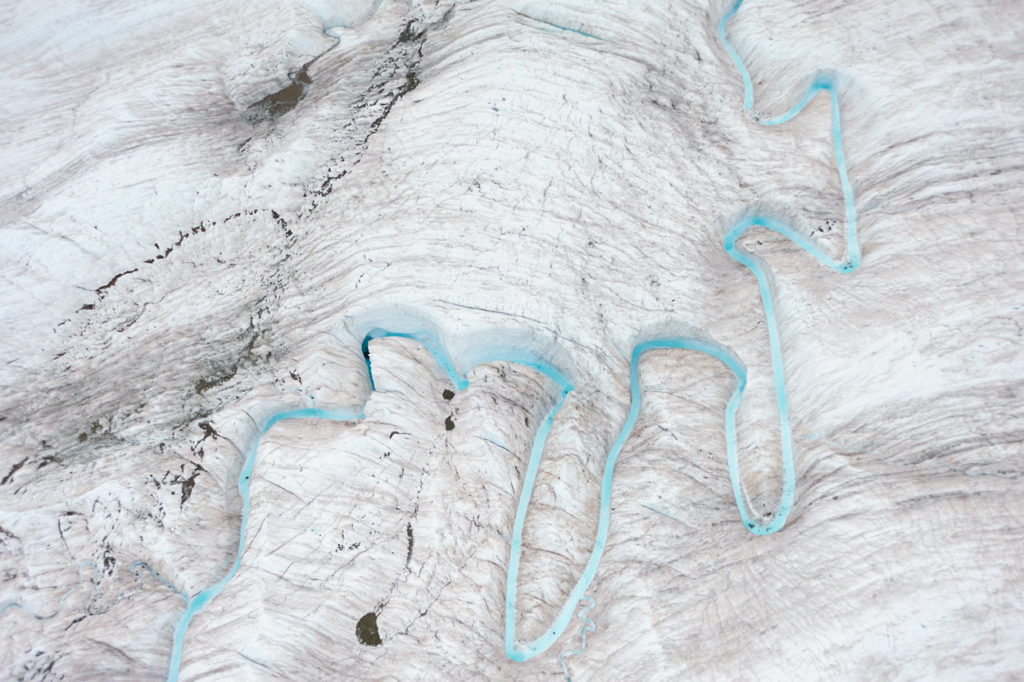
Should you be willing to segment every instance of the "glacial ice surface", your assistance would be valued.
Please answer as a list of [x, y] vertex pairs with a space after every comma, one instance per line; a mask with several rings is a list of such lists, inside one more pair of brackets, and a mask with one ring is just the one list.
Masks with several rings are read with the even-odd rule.
[[[834, 0], [676, 3], [490, 2], [154, 2], [132, 9], [103, 1], [57, 9], [20, 3], [0, 10], [8, 34], [0, 46], [8, 95], [0, 111], [0, 296], [0, 677], [18, 679], [308, 679], [627, 679], [1014, 678], [1024, 672], [1021, 384], [1024, 270], [1012, 247], [1020, 240], [1024, 9], [1017, 3], [906, 2], [882, 7]], [[374, 327], [426, 336], [362, 339]]]

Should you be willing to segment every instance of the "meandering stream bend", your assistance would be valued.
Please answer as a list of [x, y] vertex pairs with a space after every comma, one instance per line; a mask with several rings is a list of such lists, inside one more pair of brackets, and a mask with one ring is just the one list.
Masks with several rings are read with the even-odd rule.
[[[738, 474], [734, 469], [736, 458], [735, 416], [746, 384], [746, 368], [728, 349], [712, 342], [693, 338], [667, 338], [646, 341], [635, 346], [630, 360], [630, 382], [631, 400], [629, 413], [606, 459], [601, 481], [599, 522], [591, 554], [583, 572], [553, 622], [540, 637], [521, 646], [517, 644], [515, 629], [517, 588], [523, 533], [527, 511], [541, 463], [545, 442], [553, 421], [573, 387], [563, 372], [546, 359], [526, 351], [480, 356], [479, 364], [502, 361], [529, 367], [538, 371], [553, 381], [561, 394], [538, 428], [528, 463], [514, 521], [506, 586], [505, 639], [506, 653], [512, 660], [525, 661], [547, 650], [570, 624], [575, 610], [595, 576], [606, 544], [610, 525], [611, 493], [616, 462], [639, 416], [642, 404], [639, 371], [640, 358], [648, 351], [658, 349], [678, 349], [702, 352], [720, 360], [736, 377], [735, 388], [726, 408], [726, 430], [730, 467], [734, 482], [734, 492], [740, 490]], [[212, 599], [222, 592], [240, 568], [251, 506], [250, 489], [260, 439], [276, 424], [286, 420], [312, 418], [339, 421], [356, 421], [365, 417], [363, 410], [334, 411], [317, 408], [281, 411], [268, 419], [247, 455], [238, 478], [238, 484], [242, 505], [237, 551], [230, 569], [219, 581], [187, 600], [187, 608], [176, 626], [168, 680], [177, 680], [186, 632], [194, 616]], [[430, 332], [396, 332], [375, 328], [365, 335], [362, 346], [371, 386], [375, 386], [370, 355], [370, 342], [375, 339], [393, 337], [414, 340], [426, 348], [454, 386], [462, 392], [470, 383], [459, 371], [446, 350]], [[742, 499], [737, 496], [737, 503], [746, 518]]]
[[[826, 92], [830, 98], [833, 148], [844, 201], [847, 235], [847, 259], [839, 262], [829, 256], [807, 236], [787, 224], [763, 215], [750, 216], [735, 223], [726, 233], [722, 244], [729, 256], [750, 270], [757, 280], [768, 332], [780, 428], [783, 464], [783, 491], [775, 513], [769, 522], [763, 525], [753, 522], [748, 516], [737, 473], [735, 442], [731, 443], [728, 450], [730, 473], [735, 496], [744, 522], [751, 531], [757, 534], [767, 534], [778, 530], [783, 526], [792, 506], [795, 489], [792, 441], [782, 353], [771, 284], [765, 263], [751, 253], [740, 248], [736, 243], [748, 230], [757, 227], [771, 230], [787, 238], [824, 265], [840, 273], [850, 273], [860, 266], [861, 257], [857, 233], [854, 195], [847, 172], [843, 150], [839, 99], [834, 78], [829, 74], [817, 74], [794, 106], [782, 115], [774, 118], [756, 118], [764, 126], [778, 126], [796, 117], [819, 92]], [[752, 80], [744, 63], [726, 36], [726, 26], [742, 5], [743, 0], [737, 0], [718, 23], [718, 35], [724, 47], [740, 74], [744, 85], [744, 108], [752, 113], [754, 104]]]
[[[736, 244], [743, 234], [756, 226], [782, 234], [827, 267], [841, 273], [853, 272], [860, 263], [854, 199], [843, 156], [839, 100], [834, 79], [828, 75], [817, 75], [795, 106], [779, 117], [758, 119], [762, 125], [775, 126], [794, 118], [820, 92], [827, 93], [831, 101], [833, 146], [844, 198], [847, 233], [847, 259], [841, 262], [831, 258], [806, 236], [789, 225], [759, 214], [736, 222], [726, 233], [722, 246], [731, 257], [751, 271], [758, 284], [768, 331], [782, 444], [783, 482], [778, 506], [768, 523], [758, 523], [749, 511], [739, 474], [736, 432], [736, 415], [747, 380], [745, 367], [727, 348], [711, 341], [685, 337], [653, 339], [635, 345], [630, 360], [630, 410], [606, 458], [601, 483], [598, 528], [589, 560], [554, 621], [539, 638], [522, 645], [516, 644], [515, 607], [525, 518], [542, 458], [544, 444], [555, 417], [573, 388], [566, 374], [545, 358], [526, 352], [485, 357], [479, 363], [503, 361], [529, 366], [553, 380], [561, 395], [538, 428], [525, 475], [514, 522], [507, 575], [505, 609], [505, 652], [511, 660], [525, 661], [547, 650], [569, 625], [578, 606], [594, 578], [607, 541], [610, 522], [611, 492], [615, 465], [641, 411], [642, 397], [639, 381], [639, 362], [644, 353], [659, 348], [697, 351], [715, 357], [735, 375], [735, 387], [725, 409], [727, 457], [734, 498], [745, 526], [754, 534], [766, 535], [782, 528], [792, 508], [795, 491], [795, 477], [781, 347], [772, 292], [765, 263]], [[244, 550], [250, 505], [250, 487], [260, 438], [277, 423], [285, 420], [311, 418], [353, 422], [364, 417], [363, 410], [337, 411], [310, 408], [278, 412], [267, 420], [246, 457], [238, 481], [242, 510], [237, 553], [229, 570], [220, 580], [187, 600], [187, 606], [175, 630], [168, 680], [177, 681], [186, 631], [196, 613], [225, 588], [238, 571]], [[460, 392], [470, 384], [435, 337], [424, 330], [393, 331], [376, 328], [366, 334], [361, 344], [372, 389], [374, 385], [369, 344], [374, 338], [395, 337], [411, 339], [423, 345]], [[743, 61], [725, 36], [726, 26], [744, 1], [737, 0], [718, 25], [719, 37], [744, 82], [744, 107], [752, 112], [754, 100], [751, 79]], [[593, 621], [585, 620], [584, 631], [592, 631]]]

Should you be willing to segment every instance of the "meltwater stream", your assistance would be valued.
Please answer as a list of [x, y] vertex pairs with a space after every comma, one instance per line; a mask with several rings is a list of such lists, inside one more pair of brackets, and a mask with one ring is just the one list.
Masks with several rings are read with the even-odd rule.
[[[780, 428], [783, 464], [783, 490], [777, 509], [769, 522], [763, 526], [748, 519], [742, 496], [737, 468], [735, 442], [728, 442], [729, 469], [735, 497], [745, 524], [755, 534], [768, 534], [780, 529], [784, 524], [792, 505], [795, 488], [795, 478], [782, 353], [771, 287], [765, 263], [749, 252], [738, 247], [736, 242], [745, 232], [755, 227], [769, 229], [789, 239], [824, 265], [840, 273], [852, 273], [859, 265], [861, 259], [856, 226], [856, 211], [852, 187], [848, 177], [842, 145], [839, 99], [834, 78], [829, 74], [818, 74], [795, 105], [781, 116], [774, 118], [756, 118], [761, 125], [774, 126], [782, 124], [797, 116], [819, 92], [827, 92], [830, 97], [833, 147], [844, 200], [847, 235], [847, 260], [840, 262], [830, 257], [805, 235], [789, 225], [763, 215], [754, 215], [735, 223], [724, 236], [723, 246], [729, 256], [749, 269], [757, 280], [768, 331]], [[744, 85], [744, 108], [752, 112], [754, 103], [752, 81], [744, 63], [725, 35], [726, 25], [739, 9], [744, 0], [737, 0], [718, 23], [718, 36], [740, 74]], [[727, 409], [727, 440], [731, 428]]]
[[[573, 387], [565, 374], [546, 359], [526, 351], [488, 354], [486, 350], [478, 357], [478, 364], [503, 361], [536, 369], [553, 381], [560, 391], [560, 396], [539, 426], [531, 452], [514, 521], [506, 586], [505, 635], [506, 654], [513, 660], [525, 661], [547, 650], [569, 625], [575, 610], [595, 576], [608, 537], [613, 474], [618, 457], [640, 413], [642, 398], [639, 381], [640, 357], [649, 350], [668, 348], [694, 350], [708, 354], [724, 363], [736, 375], [736, 386], [726, 410], [726, 426], [731, 470], [735, 461], [735, 417], [746, 381], [746, 372], [741, 362], [725, 348], [712, 342], [687, 338], [670, 338], [646, 341], [634, 347], [630, 365], [631, 408], [606, 460], [601, 483], [599, 523], [592, 551], [584, 570], [553, 623], [538, 639], [517, 647], [515, 632], [516, 613], [515, 608], [519, 567], [522, 550], [522, 536], [529, 504], [542, 459], [545, 441], [554, 419]], [[239, 570], [244, 549], [250, 508], [250, 488], [260, 439], [278, 422], [294, 419], [311, 418], [338, 421], [357, 421], [365, 416], [363, 410], [335, 411], [314, 408], [281, 411], [268, 419], [260, 431], [260, 436], [249, 450], [238, 478], [238, 487], [242, 501], [237, 554], [229, 570], [219, 581], [187, 600], [187, 608], [176, 626], [168, 679], [177, 681], [186, 631], [195, 614], [223, 590]], [[393, 337], [414, 340], [427, 349], [455, 387], [462, 392], [470, 383], [458, 370], [447, 351], [434, 335], [426, 331], [398, 332], [374, 328], [364, 336], [362, 347], [372, 391], [375, 387], [370, 356], [370, 342], [375, 339]], [[734, 473], [734, 490], [739, 491], [738, 478]], [[747, 519], [741, 500], [737, 498], [742, 514]]]
[[[759, 258], [737, 246], [737, 241], [749, 228], [764, 228], [782, 234], [827, 267], [844, 274], [855, 270], [860, 262], [853, 192], [846, 171], [842, 147], [839, 104], [835, 81], [829, 75], [817, 75], [795, 106], [778, 118], [758, 119], [763, 125], [777, 126], [795, 117], [820, 92], [828, 93], [831, 103], [833, 145], [844, 198], [847, 228], [847, 260], [839, 262], [826, 255], [816, 244], [791, 226], [760, 214], [736, 222], [725, 235], [723, 246], [728, 255], [751, 271], [758, 283], [768, 332], [780, 426], [783, 463], [783, 484], [778, 505], [771, 519], [762, 525], [749, 511], [738, 470], [736, 415], [747, 380], [745, 365], [724, 346], [704, 339], [677, 337], [647, 340], [634, 346], [630, 360], [630, 411], [605, 460], [600, 493], [599, 522], [591, 553], [582, 573], [553, 622], [538, 639], [517, 646], [515, 603], [524, 524], [546, 441], [554, 419], [573, 387], [565, 373], [543, 357], [527, 352], [483, 354], [478, 363], [505, 361], [533, 368], [553, 380], [561, 394], [540, 425], [533, 444], [514, 521], [506, 585], [504, 638], [507, 657], [518, 662], [528, 660], [547, 650], [567, 628], [580, 602], [593, 600], [585, 594], [595, 575], [608, 538], [612, 484], [616, 462], [640, 414], [643, 400], [638, 377], [641, 357], [650, 350], [672, 349], [696, 351], [712, 356], [726, 366], [735, 376], [735, 387], [725, 409], [725, 430], [728, 464], [734, 498], [744, 525], [755, 535], [770, 534], [782, 528], [792, 507], [795, 490], [795, 477], [781, 347], [767, 267]], [[178, 679], [185, 636], [194, 615], [223, 590], [240, 569], [250, 509], [250, 487], [260, 438], [279, 421], [308, 418], [350, 422], [364, 418], [363, 409], [336, 411], [310, 408], [278, 412], [267, 420], [250, 449], [238, 479], [242, 508], [237, 554], [228, 572], [217, 582], [186, 600], [187, 606], [175, 630], [168, 680]], [[370, 341], [386, 337], [406, 338], [422, 344], [460, 392], [470, 384], [434, 335], [424, 330], [396, 331], [374, 328], [365, 335], [361, 345], [372, 389], [375, 385], [370, 357]], [[744, 81], [744, 108], [753, 110], [753, 86], [745, 65], [725, 35], [726, 25], [739, 9], [743, 0], [737, 0], [718, 25], [718, 35]], [[582, 635], [593, 631], [593, 621], [585, 618]], [[582, 647], [560, 659], [565, 671], [565, 657], [582, 652]]]

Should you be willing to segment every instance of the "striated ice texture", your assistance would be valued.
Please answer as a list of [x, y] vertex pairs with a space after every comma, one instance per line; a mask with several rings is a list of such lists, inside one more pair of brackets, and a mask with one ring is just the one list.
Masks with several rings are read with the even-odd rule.
[[427, 679], [1014, 679], [1024, 674], [1024, 270], [1019, 257], [1024, 176], [1024, 5], [1014, 2], [847, 3], [836, 0], [601, 2], [326, 0], [11, 4], [1, 7], [0, 245], [0, 679]]

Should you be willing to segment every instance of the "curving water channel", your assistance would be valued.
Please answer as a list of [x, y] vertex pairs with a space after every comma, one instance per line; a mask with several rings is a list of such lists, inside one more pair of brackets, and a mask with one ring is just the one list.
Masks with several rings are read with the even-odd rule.
[[[857, 234], [854, 194], [848, 177], [842, 143], [839, 99], [833, 75], [821, 73], [817, 75], [794, 106], [780, 116], [773, 118], [756, 117], [761, 125], [772, 126], [783, 124], [798, 115], [819, 92], [826, 92], [830, 98], [833, 148], [843, 196], [847, 231], [847, 259], [839, 262], [825, 254], [818, 245], [790, 225], [763, 215], [750, 216], [734, 224], [725, 235], [722, 245], [729, 256], [750, 270], [757, 280], [768, 332], [777, 405], [779, 417], [783, 463], [783, 491], [775, 513], [769, 522], [763, 525], [750, 521], [744, 503], [737, 469], [734, 424], [730, 425], [730, 415], [727, 407], [727, 427], [728, 451], [730, 473], [735, 497], [745, 524], [755, 534], [768, 534], [780, 529], [784, 524], [792, 505], [795, 492], [795, 477], [782, 352], [772, 292], [766, 264], [751, 253], [740, 248], [736, 243], [744, 233], [755, 227], [771, 230], [787, 238], [827, 267], [841, 273], [850, 273], [859, 266], [861, 258]], [[744, 109], [753, 112], [754, 102], [752, 81], [744, 63], [726, 36], [726, 26], [742, 5], [743, 0], [737, 0], [718, 23], [718, 36], [741, 76], [744, 87]]]
[[[616, 462], [640, 414], [643, 402], [639, 379], [639, 361], [649, 350], [666, 349], [697, 351], [717, 359], [735, 375], [735, 387], [725, 409], [725, 430], [728, 464], [734, 498], [743, 524], [755, 535], [771, 534], [783, 527], [794, 502], [795, 476], [781, 346], [771, 287], [765, 263], [736, 243], [751, 228], [764, 228], [783, 235], [827, 267], [844, 274], [855, 270], [860, 262], [853, 191], [847, 175], [842, 146], [839, 100], [834, 79], [828, 75], [817, 75], [794, 107], [777, 118], [757, 118], [762, 125], [775, 126], [794, 118], [820, 92], [827, 93], [831, 101], [833, 146], [844, 198], [847, 228], [847, 259], [841, 262], [831, 258], [807, 237], [789, 225], [758, 214], [735, 223], [724, 236], [723, 246], [728, 255], [751, 271], [758, 284], [768, 331], [780, 427], [783, 464], [783, 484], [777, 508], [768, 523], [759, 523], [749, 511], [739, 474], [735, 417], [748, 379], [743, 363], [724, 346], [708, 340], [688, 337], [659, 338], [641, 342], [633, 348], [630, 361], [630, 410], [606, 458], [601, 481], [598, 527], [591, 552], [583, 571], [553, 622], [538, 639], [517, 645], [515, 604], [524, 525], [546, 440], [555, 417], [573, 388], [566, 372], [544, 357], [525, 351], [509, 353], [483, 351], [476, 364], [505, 361], [533, 368], [551, 379], [560, 391], [559, 398], [537, 429], [515, 515], [507, 574], [504, 636], [507, 657], [518, 662], [528, 660], [547, 650], [565, 632], [582, 600], [591, 604], [580, 611], [580, 618], [594, 601], [585, 594], [594, 578], [608, 538], [612, 484]], [[175, 630], [168, 680], [177, 681], [186, 632], [194, 616], [226, 587], [239, 570], [244, 549], [250, 506], [250, 486], [260, 439], [279, 421], [310, 418], [352, 422], [364, 418], [364, 410], [338, 411], [310, 408], [279, 412], [267, 420], [247, 455], [237, 482], [243, 504], [236, 557], [229, 570], [219, 581], [186, 600], [187, 606]], [[424, 330], [396, 331], [374, 328], [363, 337], [362, 348], [372, 391], [375, 385], [370, 357], [370, 341], [389, 336], [414, 340], [427, 349], [455, 387], [461, 391], [470, 384], [459, 370], [447, 351], [434, 335]], [[726, 37], [725, 28], [743, 3], [737, 0], [718, 25], [718, 35], [744, 81], [744, 108], [753, 111], [753, 88], [746, 66]], [[565, 658], [583, 652], [586, 632], [594, 632], [593, 620], [583, 618], [583, 646], [560, 659], [565, 671]]]

